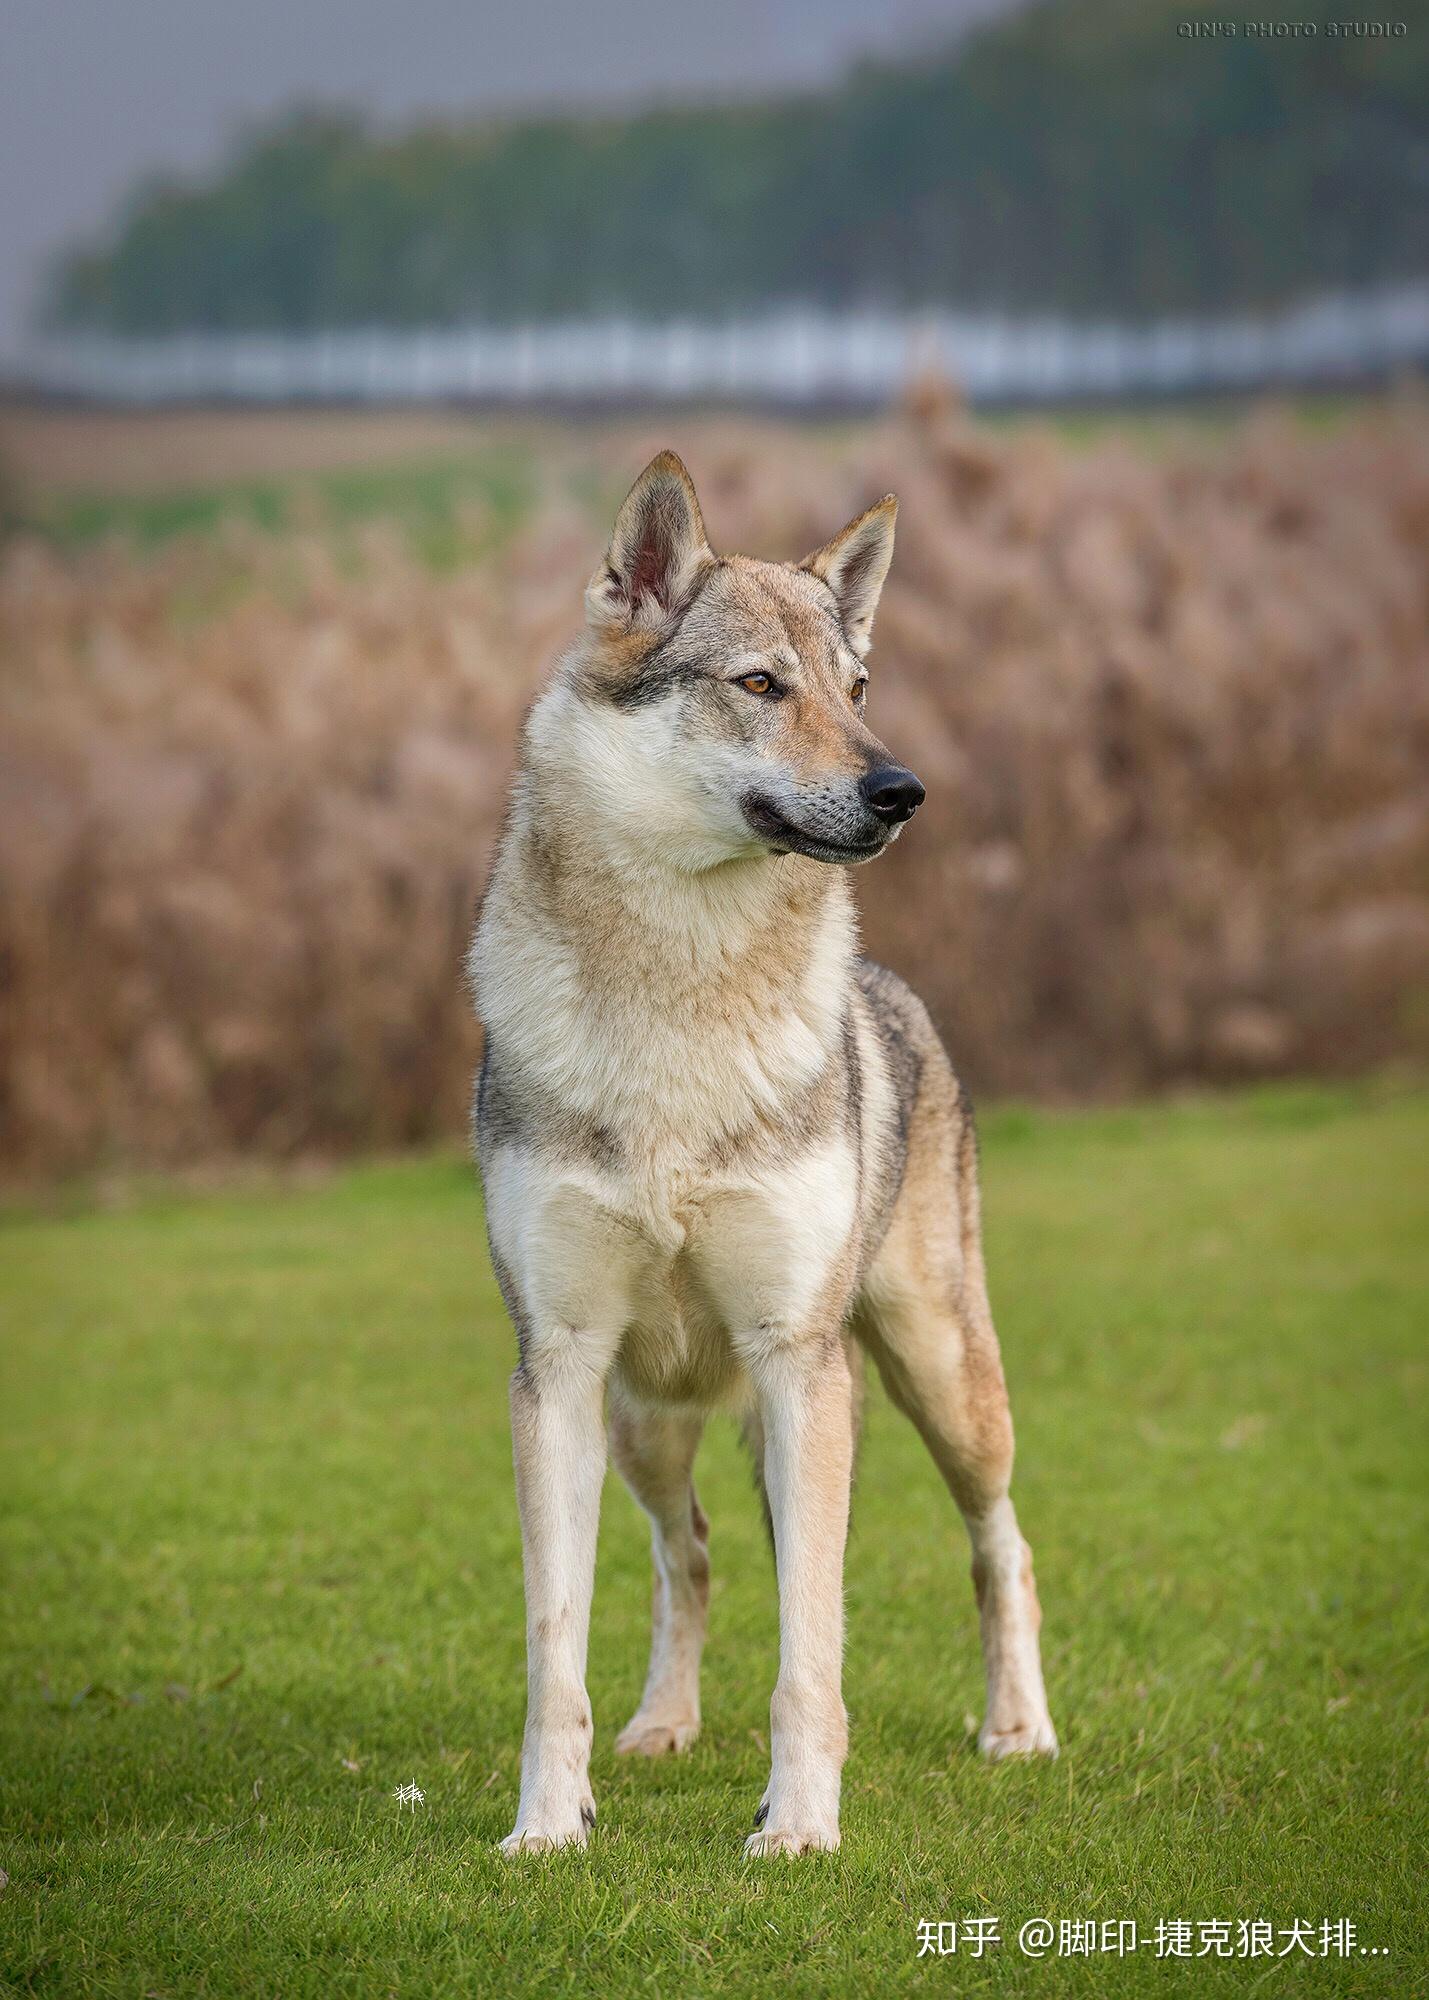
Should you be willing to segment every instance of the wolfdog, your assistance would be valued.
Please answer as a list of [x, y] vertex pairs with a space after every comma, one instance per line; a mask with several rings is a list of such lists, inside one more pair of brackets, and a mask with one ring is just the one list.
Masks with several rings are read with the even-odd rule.
[[841, 1690], [842, 1578], [863, 1347], [934, 1456], [969, 1532], [988, 1690], [980, 1747], [990, 1757], [1057, 1751], [1042, 1680], [1033, 1566], [1009, 1497], [1013, 1434], [981, 1254], [976, 1145], [969, 1106], [922, 1004], [896, 976], [860, 958], [847, 867], [879, 856], [917, 809], [925, 790], [871, 732], [864, 717], [871, 624], [892, 554], [896, 499], [884, 497], [799, 565], [713, 554], [684, 464], [664, 451], [635, 482], [586, 593], [586, 627], [529, 712], [505, 830], [473, 942], [469, 969], [486, 1040], [475, 1117], [492, 1256], [520, 1349], [510, 1393], [527, 1608], [528, 1702], [517, 1813], [506, 1854], [584, 1844], [595, 1822], [585, 1670], [600, 1496], [609, 1451], [651, 1527], [655, 1578], [652, 1651], [643, 1696], [615, 1748], [648, 1756], [685, 1749], [697, 1735], [709, 1575], [707, 1525], [691, 1480], [705, 1416], [723, 1404], [741, 1415], [762, 1488], [778, 1574], [780, 1662], [771, 1704], [771, 1773], [745, 1852], [795, 1855], [836, 1848], [847, 1723]]

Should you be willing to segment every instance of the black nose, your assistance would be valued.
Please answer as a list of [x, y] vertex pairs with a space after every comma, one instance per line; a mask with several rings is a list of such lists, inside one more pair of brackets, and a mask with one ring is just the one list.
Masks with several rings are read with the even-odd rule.
[[913, 773], [904, 767], [890, 763], [877, 766], [868, 772], [860, 782], [860, 792], [865, 804], [880, 818], [891, 824], [899, 824], [909, 819], [926, 797], [925, 788]]

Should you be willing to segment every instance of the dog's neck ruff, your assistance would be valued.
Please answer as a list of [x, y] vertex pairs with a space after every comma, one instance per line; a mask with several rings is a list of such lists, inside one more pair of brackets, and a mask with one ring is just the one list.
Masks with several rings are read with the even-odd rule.
[[857, 939], [852, 900], [843, 872], [802, 858], [753, 852], [703, 867], [689, 867], [676, 838], [664, 839], [659, 823], [636, 838], [630, 814], [602, 815], [585, 771], [572, 769], [528, 738], [528, 752], [472, 953], [478, 1007], [497, 1061], [539, 1098], [617, 1131], [627, 1145], [662, 1156], [700, 1151], [785, 1111], [821, 1076], [842, 1037]]

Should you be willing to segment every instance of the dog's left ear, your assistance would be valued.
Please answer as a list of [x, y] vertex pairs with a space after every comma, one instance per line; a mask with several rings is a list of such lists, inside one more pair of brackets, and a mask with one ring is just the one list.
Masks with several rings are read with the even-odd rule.
[[679, 456], [669, 450], [661, 452], [644, 470], [619, 509], [607, 554], [585, 593], [589, 620], [594, 626], [633, 625], [656, 628], [676, 615], [688, 600], [705, 569], [714, 562], [693, 483]]
[[870, 645], [872, 624], [893, 553], [897, 500], [891, 493], [859, 515], [829, 542], [806, 558], [800, 567], [825, 581], [834, 594], [849, 644], [862, 655]]

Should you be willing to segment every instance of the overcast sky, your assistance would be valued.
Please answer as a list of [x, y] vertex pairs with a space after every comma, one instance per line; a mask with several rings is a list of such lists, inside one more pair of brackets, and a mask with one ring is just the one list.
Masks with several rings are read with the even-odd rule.
[[828, 81], [861, 52], [915, 48], [1008, 4], [1008, 0], [535, 0], [525, 6], [489, 5], [486, 0], [0, 0], [0, 353], [14, 351], [48, 252], [101, 224], [138, 177], [156, 169], [201, 170], [217, 159], [236, 128], [298, 100], [345, 101], [401, 122], [430, 110], [465, 112], [551, 104], [625, 104]]

